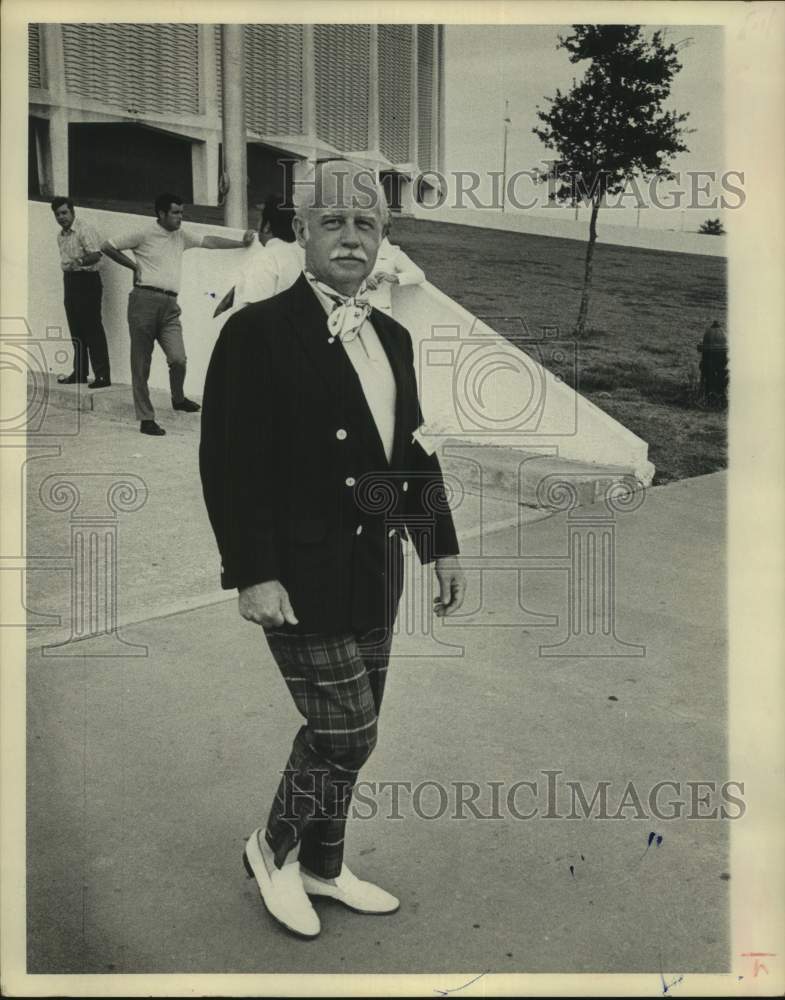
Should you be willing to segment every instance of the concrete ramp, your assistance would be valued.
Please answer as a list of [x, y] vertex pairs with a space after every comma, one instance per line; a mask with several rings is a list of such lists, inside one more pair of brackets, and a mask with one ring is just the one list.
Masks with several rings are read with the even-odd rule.
[[[559, 336], [558, 330], [529, 331], [521, 317], [476, 317], [429, 283], [393, 289], [393, 315], [411, 331], [426, 426], [425, 442], [439, 450], [449, 468], [460, 458], [484, 469], [484, 486], [508, 495], [515, 488], [520, 503], [550, 507], [555, 484], [561, 481], [577, 491], [580, 503], [596, 501], [611, 483], [636, 484], [638, 488], [651, 485], [655, 467], [648, 461], [648, 444], [587, 400], [544, 366], [544, 361], [566, 375], [575, 369], [577, 354], [575, 342]], [[472, 490], [479, 485], [477, 473], [460, 476], [465, 488]], [[505, 330], [505, 337], [490, 324]]]

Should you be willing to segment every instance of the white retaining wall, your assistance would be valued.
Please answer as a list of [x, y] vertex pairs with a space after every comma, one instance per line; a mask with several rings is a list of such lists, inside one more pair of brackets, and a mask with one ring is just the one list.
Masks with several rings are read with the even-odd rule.
[[[393, 289], [393, 312], [412, 334], [425, 417], [438, 433], [437, 441], [457, 437], [466, 442], [506, 446], [583, 462], [625, 467], [633, 470], [648, 484], [654, 469], [647, 461], [647, 444], [549, 373], [537, 360], [544, 351], [570, 351], [572, 345], [548, 341], [534, 343], [525, 355], [443, 293], [429, 284]], [[234, 283], [247, 249], [223, 251], [196, 249], [185, 252], [180, 301], [188, 362], [186, 393], [200, 398], [211, 351], [227, 314], [213, 320], [214, 305]], [[28, 320], [34, 338], [46, 338], [44, 349], [49, 370], [60, 373], [71, 371], [70, 342], [62, 298], [62, 281], [56, 239], [58, 228], [47, 203], [29, 203], [29, 243]], [[126, 310], [132, 272], [105, 259], [100, 267], [104, 286], [103, 313], [114, 383], [130, 383], [129, 344]], [[140, 225], [141, 217], [81, 208], [76, 211], [108, 238]], [[154, 351], [150, 385], [168, 389], [168, 372], [161, 350]], [[197, 232], [239, 236], [239, 231], [187, 222]]]
[[[234, 283], [248, 250], [189, 250], [184, 254], [180, 303], [188, 365], [186, 393], [200, 397], [211, 352], [222, 322], [211, 317], [216, 303]], [[56, 238], [59, 228], [47, 203], [29, 202], [29, 227], [28, 320], [35, 338], [47, 336], [47, 328], [61, 328], [69, 349], [67, 361], [58, 361], [55, 356], [62, 345], [55, 342], [50, 335], [45, 348], [51, 371], [70, 372], [70, 341], [63, 303], [63, 283]], [[103, 285], [103, 317], [109, 349], [112, 381], [130, 384], [130, 348], [126, 314], [128, 295], [132, 286], [132, 272], [104, 258], [100, 268]], [[93, 224], [103, 239], [121, 235], [154, 218], [77, 207], [77, 215]], [[162, 352], [155, 349], [149, 383], [154, 387], [169, 388], [168, 371]], [[185, 223], [193, 231], [239, 238], [243, 233], [218, 226]]]
[[532, 341], [523, 352], [436, 288], [429, 284], [393, 289], [394, 316], [411, 331], [424, 416], [440, 435], [466, 443], [511, 447], [529, 453], [538, 452], [573, 461], [623, 467], [632, 470], [648, 486], [655, 470], [648, 460], [648, 444], [568, 386], [539, 363], [548, 354], [559, 356], [568, 368], [574, 355], [574, 344], [556, 339]]
[[[554, 216], [549, 218], [529, 212], [504, 212], [478, 209], [440, 208], [425, 208], [416, 204], [415, 216], [424, 220], [577, 240], [587, 242], [589, 222], [586, 218], [577, 220], [556, 216], [556, 212], [564, 212], [564, 209], [554, 209]], [[723, 236], [706, 236], [694, 233], [613, 224], [605, 220], [613, 217], [613, 210], [607, 209], [599, 214], [597, 227], [599, 243], [671, 252], [727, 257], [727, 238]]]

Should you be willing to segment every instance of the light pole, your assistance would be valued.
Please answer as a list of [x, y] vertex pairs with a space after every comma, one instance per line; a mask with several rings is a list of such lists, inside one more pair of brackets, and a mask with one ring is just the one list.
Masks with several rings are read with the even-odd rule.
[[510, 120], [508, 113], [509, 105], [509, 100], [505, 100], [503, 123], [503, 146], [502, 195], [502, 212], [504, 213], [506, 208], [507, 161], [508, 131]]

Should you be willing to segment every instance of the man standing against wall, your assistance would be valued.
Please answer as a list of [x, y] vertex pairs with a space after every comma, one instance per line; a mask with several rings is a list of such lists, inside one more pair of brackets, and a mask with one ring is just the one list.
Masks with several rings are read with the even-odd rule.
[[[183, 253], [190, 248], [233, 249], [249, 246], [255, 238], [254, 230], [247, 230], [241, 240], [209, 235], [200, 237], [182, 228], [183, 198], [166, 191], [155, 199], [156, 222], [127, 234], [124, 238], [107, 240], [101, 249], [109, 258], [133, 271], [134, 286], [129, 296], [128, 319], [131, 342], [131, 368], [134, 403], [141, 433], [158, 436], [166, 433], [157, 423], [149, 393], [148, 382], [154, 345], [157, 340], [167, 359], [173, 410], [196, 413], [201, 407], [184, 396], [186, 357], [180, 320], [181, 310], [177, 301], [181, 280]], [[122, 250], [133, 250], [135, 261], [126, 256]]]
[[57, 237], [64, 280], [64, 305], [73, 346], [73, 369], [70, 375], [58, 377], [58, 382], [62, 384], [86, 383], [88, 376], [88, 362], [92, 367], [95, 378], [88, 388], [97, 389], [111, 385], [109, 361], [106, 336], [102, 321], [102, 282], [98, 270], [101, 257], [101, 241], [96, 230], [89, 224], [76, 217], [72, 200], [67, 197], [55, 197], [50, 204], [61, 231]]
[[437, 457], [417, 443], [413, 435], [422, 422], [410, 335], [400, 324], [368, 306], [361, 295], [377, 254], [388, 212], [383, 193], [367, 170], [342, 160], [317, 164], [311, 183], [295, 194], [295, 232], [305, 252], [305, 271], [287, 291], [241, 309], [224, 325], [209, 366], [204, 390], [200, 463], [205, 500], [222, 559], [222, 586], [238, 589], [240, 616], [264, 628], [266, 640], [305, 724], [298, 731], [266, 822], [247, 841], [244, 858], [270, 914], [288, 929], [307, 938], [319, 934], [320, 921], [307, 896], [326, 896], [367, 915], [395, 912], [399, 904], [394, 895], [354, 875], [344, 862], [344, 831], [358, 772], [374, 748], [397, 608], [403, 585], [402, 539], [408, 533], [423, 564], [434, 563], [440, 593], [433, 603], [436, 616], [453, 615], [464, 601], [465, 578], [458, 561], [458, 544]]

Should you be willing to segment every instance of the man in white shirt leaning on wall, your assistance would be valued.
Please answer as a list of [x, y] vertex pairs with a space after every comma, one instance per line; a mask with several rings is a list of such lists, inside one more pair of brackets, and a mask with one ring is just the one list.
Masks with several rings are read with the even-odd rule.
[[389, 242], [389, 226], [379, 248], [373, 270], [366, 280], [369, 301], [372, 306], [392, 316], [392, 286], [420, 285], [426, 280], [424, 271], [411, 260], [400, 247]]

